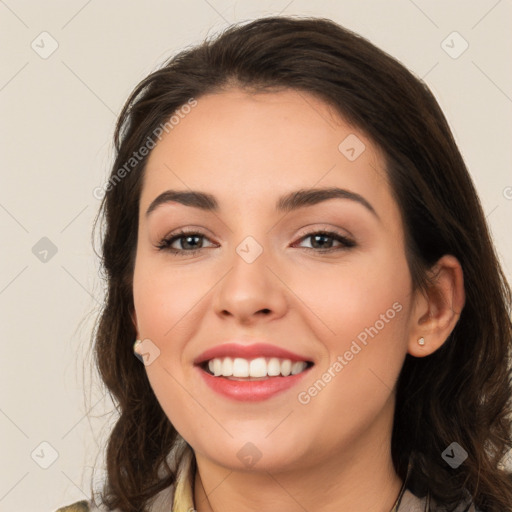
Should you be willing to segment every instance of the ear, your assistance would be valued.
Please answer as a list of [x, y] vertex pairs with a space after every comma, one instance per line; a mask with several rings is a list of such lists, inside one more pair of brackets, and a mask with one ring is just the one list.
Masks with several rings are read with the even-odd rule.
[[[443, 255], [432, 268], [429, 272], [432, 282], [426, 291], [419, 290], [415, 291], [414, 303], [411, 318], [411, 323], [409, 331], [410, 337], [408, 345], [408, 353], [415, 357], [424, 357], [433, 353], [445, 343], [458, 321], [465, 303], [465, 296], [463, 274], [462, 268], [457, 258], [451, 255]], [[424, 344], [420, 345], [417, 340], [424, 337]]]

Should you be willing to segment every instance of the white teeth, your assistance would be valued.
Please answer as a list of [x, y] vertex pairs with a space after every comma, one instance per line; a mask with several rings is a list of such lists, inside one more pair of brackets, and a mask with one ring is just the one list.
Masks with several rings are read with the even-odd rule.
[[286, 359], [282, 361], [281, 366], [281, 374], [284, 376], [289, 376], [291, 372], [292, 363], [291, 360], [287, 359]]
[[247, 360], [240, 358], [235, 358], [233, 362], [233, 376], [236, 377], [249, 377], [249, 363]]
[[249, 375], [252, 377], [263, 377], [267, 376], [267, 364], [265, 358], [261, 357], [253, 360], [252, 359], [249, 365]]
[[261, 357], [250, 360], [242, 358], [234, 358], [226, 357], [224, 358], [214, 358], [208, 362], [208, 369], [214, 376], [235, 377], [243, 378], [245, 377], [258, 378], [295, 375], [305, 370], [308, 364], [304, 361], [297, 361], [292, 363], [290, 359], [268, 358]]
[[281, 370], [281, 366], [280, 362], [278, 358], [271, 358], [268, 363], [267, 368], [267, 372], [268, 376], [276, 376], [280, 375]]
[[291, 366], [291, 374], [294, 375], [300, 373], [304, 368], [302, 364], [302, 362], [294, 362]]
[[224, 376], [232, 376], [233, 374], [233, 361], [231, 358], [227, 357], [223, 359], [222, 365], [222, 369], [221, 374]]
[[214, 375], [218, 376], [222, 374], [222, 361], [219, 359], [214, 359], [213, 370]]

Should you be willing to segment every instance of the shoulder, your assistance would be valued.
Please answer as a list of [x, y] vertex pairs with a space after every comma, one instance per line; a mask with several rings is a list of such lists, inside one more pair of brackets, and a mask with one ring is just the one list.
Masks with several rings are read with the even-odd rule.
[[[95, 505], [92, 501], [83, 500], [61, 507], [54, 512], [107, 512], [108, 509]], [[117, 509], [111, 512], [121, 512]]]
[[66, 506], [62, 507], [55, 511], [56, 512], [89, 512], [92, 510], [88, 501], [82, 500]]
[[[174, 487], [170, 486], [156, 494], [150, 501], [145, 509], [149, 512], [154, 512], [171, 511], [173, 506]], [[123, 512], [118, 508], [112, 510], [105, 505], [100, 503], [98, 504], [91, 499], [89, 500], [82, 500], [64, 506], [56, 510], [55, 512]]]
[[397, 512], [423, 512], [425, 508], [425, 498], [419, 498], [408, 489], [406, 489], [401, 499]]
[[[440, 506], [433, 500], [429, 500], [425, 497], [419, 497], [414, 494], [408, 489], [404, 493], [397, 512], [423, 512], [428, 509], [437, 510], [441, 512], [445, 512], [445, 508]], [[475, 505], [467, 492], [466, 497], [460, 503], [454, 511], [455, 512], [484, 512]]]

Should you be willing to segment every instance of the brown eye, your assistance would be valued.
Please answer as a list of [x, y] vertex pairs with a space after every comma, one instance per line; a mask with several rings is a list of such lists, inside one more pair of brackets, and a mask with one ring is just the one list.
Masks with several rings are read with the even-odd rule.
[[[317, 252], [329, 252], [338, 250], [342, 250], [356, 246], [355, 242], [340, 234], [335, 232], [321, 231], [306, 234], [300, 239], [302, 240], [311, 239], [310, 247], [305, 247], [303, 248], [317, 250]], [[333, 246], [334, 242], [341, 244], [337, 247]]]
[[[158, 250], [168, 251], [174, 254], [193, 254], [206, 247], [201, 247], [202, 243], [206, 238], [203, 234], [196, 232], [179, 231], [181, 232], [174, 234], [168, 236], [159, 242], [157, 246]], [[178, 247], [173, 246], [178, 244]]]

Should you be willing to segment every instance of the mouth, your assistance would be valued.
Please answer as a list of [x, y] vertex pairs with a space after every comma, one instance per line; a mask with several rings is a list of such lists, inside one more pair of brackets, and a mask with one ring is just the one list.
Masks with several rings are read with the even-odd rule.
[[229, 342], [210, 348], [195, 358], [193, 363], [204, 383], [214, 392], [230, 399], [249, 402], [265, 400], [293, 387], [300, 382], [315, 364], [308, 356], [292, 352], [279, 346], [266, 343], [241, 344], [236, 342]]
[[238, 381], [259, 381], [274, 378], [287, 377], [291, 375], [297, 375], [302, 373], [309, 369], [314, 363], [310, 361], [294, 361], [285, 358], [269, 357], [259, 357], [251, 359], [226, 357], [218, 357], [205, 361], [199, 365], [203, 371], [214, 377]]
[[301, 381], [314, 365], [312, 361], [295, 361], [273, 357], [258, 357], [251, 359], [246, 359], [238, 357], [217, 357], [195, 365], [204, 383], [217, 394], [229, 399], [244, 402], [257, 402], [269, 399], [290, 389]]

